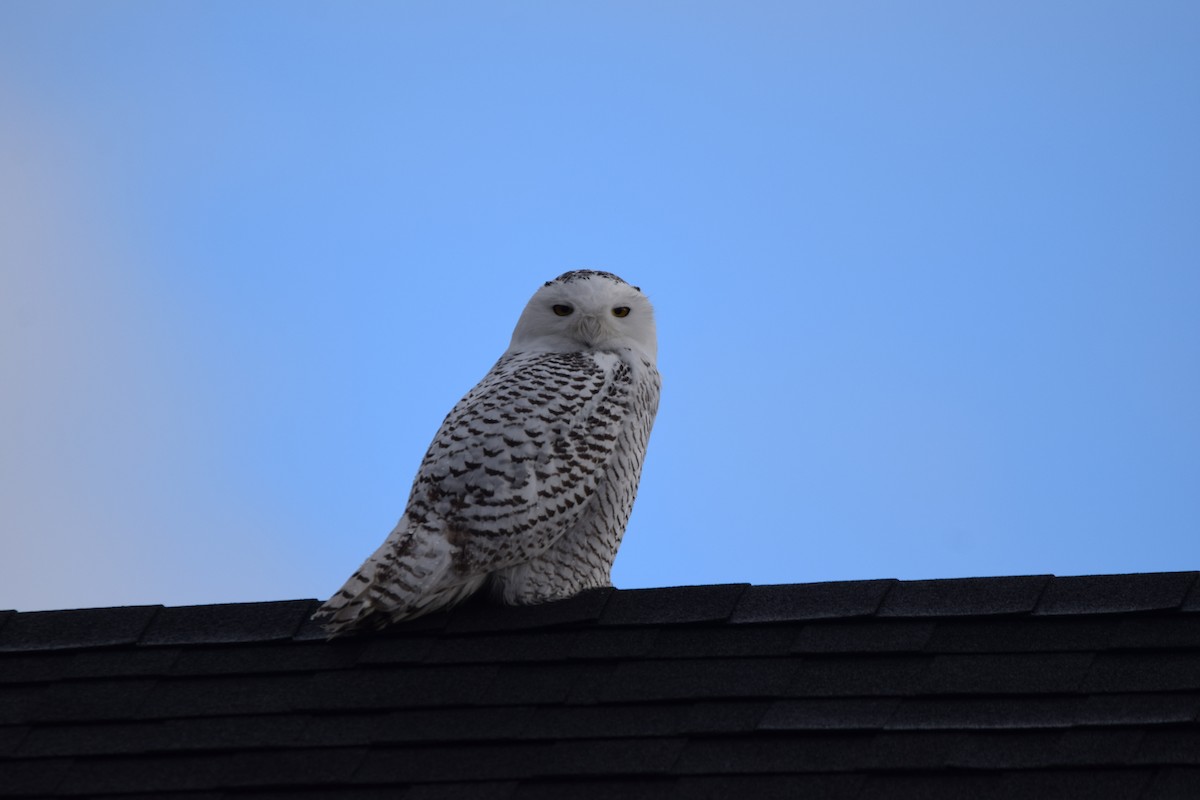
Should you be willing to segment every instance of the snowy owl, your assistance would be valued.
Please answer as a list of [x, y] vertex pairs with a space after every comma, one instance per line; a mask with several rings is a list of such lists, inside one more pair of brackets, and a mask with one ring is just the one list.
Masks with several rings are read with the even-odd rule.
[[538, 288], [518, 320], [509, 347], [492, 369], [448, 414], [419, 467], [405, 511], [385, 541], [314, 616], [332, 635], [379, 627], [453, 605], [485, 586], [494, 600], [508, 604], [532, 604], [570, 597], [585, 589], [610, 585], [611, 567], [632, 509], [660, 393], [655, 322], [651, 305], [640, 289], [607, 272], [580, 270], [566, 273]]

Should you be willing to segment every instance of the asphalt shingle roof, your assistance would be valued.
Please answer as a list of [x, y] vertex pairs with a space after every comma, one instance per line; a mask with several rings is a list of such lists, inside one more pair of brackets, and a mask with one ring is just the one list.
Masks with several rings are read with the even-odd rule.
[[0, 614], [0, 797], [179, 798], [469, 799], [727, 797], [883, 798], [1042, 797], [1155, 800], [1200, 797], [1200, 572], [1080, 577], [1031, 576], [907, 582], [886, 580], [779, 586], [732, 585], [589, 592], [573, 600], [531, 608], [501, 608], [478, 603], [372, 635], [329, 642], [308, 620], [316, 600], [171, 608], [141, 607]]

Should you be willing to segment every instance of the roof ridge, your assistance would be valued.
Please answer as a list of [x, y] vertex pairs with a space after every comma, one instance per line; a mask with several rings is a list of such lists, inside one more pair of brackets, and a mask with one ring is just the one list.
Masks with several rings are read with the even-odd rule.
[[[528, 607], [494, 606], [475, 600], [449, 611], [394, 626], [382, 636], [409, 635], [422, 631], [441, 630], [462, 634], [586, 624], [606, 626], [719, 623], [744, 624], [883, 617], [1048, 616], [1200, 611], [1200, 571], [1072, 576], [1036, 575], [901, 580], [876, 579], [764, 585], [728, 584], [590, 590], [568, 600]], [[214, 644], [325, 639], [325, 633], [308, 619], [319, 601], [311, 599], [175, 606], [151, 605], [21, 612], [0, 611], [0, 652], [95, 648], [132, 644], [143, 646]]]

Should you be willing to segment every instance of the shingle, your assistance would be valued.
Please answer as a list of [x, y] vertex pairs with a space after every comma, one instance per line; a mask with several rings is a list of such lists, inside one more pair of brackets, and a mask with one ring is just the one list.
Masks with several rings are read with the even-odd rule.
[[83, 760], [74, 762], [58, 789], [59, 794], [93, 796], [104, 793], [137, 792], [158, 793], [260, 786], [310, 786], [316, 784], [347, 782], [363, 758], [363, 750], [326, 748], [321, 750], [260, 751], [205, 754], [187, 754], [117, 759]]
[[1171, 730], [1160, 729], [1146, 731], [1141, 743], [1141, 747], [1136, 757], [1136, 763], [1147, 764], [1200, 766], [1200, 728], [1192, 727], [1187, 729]]
[[853, 653], [922, 652], [934, 631], [935, 622], [926, 620], [893, 620], [863, 619], [850, 621], [833, 621], [810, 623], [804, 625], [792, 648], [795, 653]]
[[1132, 765], [1139, 746], [1146, 733], [1141, 730], [1125, 728], [1074, 728], [1063, 731], [1055, 749], [1056, 763], [1066, 766], [1115, 766]]
[[153, 753], [180, 750], [217, 750], [280, 747], [296, 742], [308, 719], [300, 715], [284, 716], [277, 715], [268, 717], [221, 717], [145, 722], [123, 722], [102, 724], [38, 726], [19, 749], [22, 757]]
[[28, 687], [19, 685], [0, 686], [0, 725], [9, 725], [23, 723], [34, 719], [34, 711], [41, 702], [43, 696], [50, 686]]
[[491, 666], [455, 667], [429, 668], [341, 670], [308, 674], [252, 675], [236, 677], [190, 678], [160, 682], [148, 695], [136, 714], [143, 719], [183, 716], [216, 716], [234, 714], [271, 714], [307, 711], [365, 709], [379, 711], [395, 708], [477, 703], [495, 679], [496, 669]]
[[902, 581], [892, 586], [878, 611], [879, 616], [889, 617], [972, 616], [1025, 613], [1033, 610], [1044, 587], [1050, 579], [1050, 575], [1028, 576]]
[[[860, 798], [872, 800], [1011, 800], [1015, 795], [1005, 793], [1003, 789], [1004, 773], [999, 771], [979, 771], [965, 772], [930, 771], [913, 773], [889, 773], [872, 775], [865, 778]], [[1035, 796], [1040, 799], [1049, 795]]]
[[236, 785], [254, 786], [267, 785], [280, 785], [302, 787], [324, 784], [341, 784], [348, 783], [365, 757], [366, 750], [351, 748], [323, 748], [318, 750], [260, 751], [240, 752], [236, 754], [232, 767], [232, 782]]
[[[517, 739], [528, 726], [536, 709], [528, 706], [503, 706], [498, 707], [441, 708], [406, 710], [371, 716], [368, 734], [370, 743], [398, 743], [413, 742], [438, 743], [462, 741], [501, 741]], [[320, 724], [324, 720], [316, 719], [314, 725]]]
[[892, 730], [947, 729], [977, 730], [1006, 729], [1068, 728], [1075, 723], [1080, 700], [1076, 697], [1020, 697], [906, 698], [900, 703], [895, 714], [887, 723], [887, 728]]
[[894, 713], [900, 702], [898, 698], [818, 698], [814, 699], [783, 700], [774, 702], [760, 721], [759, 728], [765, 730], [819, 731], [824, 730], [881, 730]]
[[297, 739], [305, 747], [350, 747], [365, 746], [372, 743], [374, 733], [385, 713], [362, 710], [342, 713], [334, 711], [315, 713], [307, 715], [307, 724]]
[[30, 795], [49, 795], [55, 792], [62, 779], [63, 773], [71, 764], [70, 759], [46, 759], [34, 761], [0, 761], [0, 797], [10, 797]]
[[[425, 660], [437, 639], [433, 637], [414, 634], [407, 637], [377, 638], [371, 639], [365, 638], [344, 640], [345, 642], [358, 644], [364, 647], [358, 661], [363, 664], [390, 664], [419, 663]], [[340, 645], [343, 640], [334, 640], [330, 646]]]
[[1143, 692], [1196, 690], [1200, 688], [1200, 652], [1167, 653], [1138, 652], [1134, 653], [1102, 653], [1096, 656], [1083, 687], [1086, 692], [1124, 692], [1139, 691]]
[[306, 693], [298, 696], [302, 708], [344, 710], [360, 708], [378, 710], [410, 707], [414, 708], [447, 705], [468, 705], [481, 702], [496, 679], [497, 668], [490, 665], [443, 665], [434, 667], [403, 667], [391, 669], [383, 668], [315, 673], [306, 685]]
[[586, 780], [542, 780], [521, 782], [512, 796], [514, 800], [560, 800], [565, 797], [574, 800], [660, 800], [665, 797], [673, 797], [676, 779], [655, 777], [630, 779], [590, 777]]
[[900, 770], [943, 768], [960, 756], [966, 744], [966, 739], [960, 732], [920, 731], [916, 732], [887, 732], [875, 734], [871, 739], [866, 755], [868, 765], [873, 769]]
[[1079, 729], [1066, 730], [978, 733], [962, 737], [946, 765], [955, 768], [986, 769], [1028, 769], [1069, 766], [1111, 767], [1130, 764], [1142, 735], [1140, 730], [1116, 729], [1101, 730]]
[[213, 716], [286, 713], [305, 710], [305, 700], [309, 697], [310, 675], [256, 675], [241, 676], [234, 680], [227, 678], [192, 678], [160, 681], [147, 694], [134, 716], [140, 719], [156, 719], [187, 716]]
[[612, 588], [600, 588], [586, 591], [569, 599], [529, 606], [504, 606], [479, 602], [470, 604], [456, 610], [448, 621], [447, 630], [452, 633], [460, 633], [513, 630], [564, 625], [595, 621], [600, 618], [610, 597], [616, 593]]
[[[289, 642], [273, 645], [259, 645], [249, 644], [237, 647], [193, 647], [183, 650], [172, 666], [170, 674], [178, 676], [193, 675], [206, 675], [302, 672], [345, 669], [354, 666], [365, 644], [359, 643], [330, 645], [296, 644]], [[156, 651], [150, 651], [145, 655], [151, 655]]]
[[786, 695], [796, 697], [856, 696], [903, 696], [920, 692], [933, 660], [927, 656], [884, 656], [862, 657], [840, 656], [836, 657], [806, 657], [800, 663]]
[[706, 775], [768, 773], [839, 772], [865, 768], [870, 765], [873, 734], [837, 732], [819, 735], [736, 737], [716, 737], [690, 740], [672, 770], [678, 774]]
[[95, 720], [132, 719], [141, 704], [156, 684], [155, 680], [133, 679], [128, 680], [112, 679], [90, 681], [66, 681], [50, 685], [42, 695], [42, 700], [35, 710], [39, 721]]
[[679, 624], [724, 621], [729, 618], [747, 584], [727, 584], [725, 585], [673, 587], [658, 589], [630, 590], [617, 591], [612, 594], [599, 620], [601, 624], [618, 625]]
[[497, 705], [562, 703], [571, 698], [578, 684], [590, 685], [593, 681], [605, 679], [612, 671], [608, 666], [579, 663], [564, 664], [504, 665], [497, 669], [494, 682], [489, 685], [481, 697], [480, 702]]
[[372, 748], [353, 777], [353, 782], [361, 784], [450, 782], [455, 781], [503, 781], [527, 778], [536, 774], [553, 744], [541, 742], [518, 743], [494, 742], [486, 744], [462, 744], [450, 746], [439, 746]]
[[1194, 800], [1200, 796], [1200, 768], [1177, 767], [1157, 770], [1153, 782], [1139, 800]]
[[[411, 800], [413, 789], [391, 786], [356, 786], [325, 785], [318, 787], [290, 787], [279, 789], [257, 787], [246, 792], [230, 793], [219, 793], [213, 800]], [[464, 800], [503, 800], [504, 795], [471, 794], [469, 790], [482, 784], [453, 784], [465, 788]], [[126, 796], [96, 799], [98, 800], [147, 800], [144, 796]], [[181, 800], [210, 800], [203, 795], [187, 794], [181, 796]], [[431, 797], [440, 798], [445, 796], [436, 794]]]
[[1087, 614], [1120, 613], [1180, 608], [1195, 582], [1198, 573], [1192, 572], [1056, 577], [1048, 584], [1035, 613], [1040, 614]]
[[897, 733], [891, 734], [864, 732], [826, 731], [819, 734], [812, 733], [732, 738], [719, 737], [691, 740], [675, 765], [674, 771], [683, 774], [843, 772], [876, 769], [934, 769], [944, 767], [962, 743], [961, 735], [937, 733]]
[[1100, 767], [1128, 765], [1132, 763], [1145, 734], [1142, 730], [1117, 728], [1105, 729], [1076, 728], [1062, 732], [1055, 751], [1057, 763], [1066, 766], [1093, 766]]
[[0, 728], [0, 757], [6, 757], [11, 753], [16, 751], [26, 738], [30, 730], [28, 726], [6, 726]]
[[162, 729], [162, 723], [122, 723], [75, 725], [40, 725], [33, 729], [22, 745], [19, 752], [21, 757], [32, 757], [143, 753], [148, 751]]
[[648, 655], [659, 634], [659, 629], [643, 627], [625, 629], [597, 627], [578, 632], [569, 658], [584, 660], [604, 660], [634, 658]]
[[539, 739], [610, 738], [644, 736], [670, 736], [688, 733], [692, 709], [689, 703], [583, 706], [546, 706], [537, 708], [522, 731], [522, 738]]
[[897, 581], [885, 580], [845, 581], [809, 584], [749, 586], [742, 595], [730, 621], [740, 623], [783, 622], [874, 615], [889, 589]]
[[962, 653], [979, 652], [984, 653], [1093, 651], [1106, 648], [1117, 629], [1120, 619], [1113, 617], [1045, 617], [985, 618], [939, 620], [927, 644], [927, 650], [931, 652]]
[[649, 658], [694, 658], [752, 656], [787, 656], [797, 635], [794, 627], [768, 626], [720, 626], [664, 628], [659, 632], [652, 648], [647, 654]]
[[787, 687], [795, 671], [794, 659], [708, 659], [704, 660], [655, 661], [622, 663], [613, 673], [601, 695], [602, 702], [618, 702], [712, 698], [751, 698], [777, 695]]
[[686, 740], [681, 738], [633, 738], [627, 739], [566, 740], [553, 743], [535, 774], [545, 776], [573, 775], [578, 776], [665, 774], [669, 772], [684, 747]]
[[468, 663], [542, 661], [563, 661], [568, 658], [579, 633], [573, 630], [552, 630], [529, 633], [516, 632], [459, 637], [444, 637], [433, 642], [426, 655], [426, 661], [433, 663]]
[[70, 679], [167, 676], [181, 653], [180, 648], [158, 648], [151, 650], [126, 647], [117, 649], [74, 652], [62, 672], [62, 677]]
[[1127, 800], [1140, 797], [1155, 775], [1149, 770], [1086, 769], [1082, 770], [1045, 770], [1013, 771], [1005, 774], [1001, 783], [1004, 798], [1053, 798], [1057, 800]]
[[0, 652], [53, 650], [116, 646], [135, 642], [161, 607], [157, 606], [127, 607], [21, 613], [11, 618], [0, 631]]
[[694, 703], [659, 703], [628, 705], [580, 706], [579, 705], [538, 707], [522, 730], [521, 738], [542, 739], [611, 738], [644, 736], [657, 737], [754, 731], [768, 703], [752, 701], [699, 701]]
[[1096, 726], [1175, 724], [1193, 722], [1200, 718], [1200, 694], [1173, 694], [1129, 693], [1118, 694], [1093, 695], [1082, 700], [1077, 711], [1076, 724]]
[[138, 642], [143, 645], [170, 645], [208, 643], [236, 643], [290, 639], [315, 609], [315, 601], [301, 600], [295, 601], [170, 607], [161, 609]]
[[68, 672], [75, 652], [60, 652], [49, 655], [38, 653], [7, 654], [0, 657], [0, 685], [14, 683], [47, 683], [62, 679]]
[[243, 750], [284, 747], [298, 742], [308, 722], [308, 716], [292, 714], [257, 717], [215, 717], [166, 721], [163, 725], [161, 736], [154, 749], [163, 750], [221, 749], [233, 747]]
[[1198, 579], [1191, 589], [1187, 597], [1181, 607], [1181, 611], [1192, 612], [1200, 612], [1200, 579]]
[[1088, 673], [1093, 655], [1087, 653], [1045, 654], [1003, 654], [967, 655], [947, 654], [937, 655], [922, 687], [922, 692], [928, 694], [971, 693], [980, 694], [1015, 693], [1070, 693], [1080, 689]]
[[184, 758], [167, 756], [115, 759], [92, 759], [75, 761], [67, 771], [57, 793], [70, 796], [81, 795], [91, 797], [101, 794], [203, 790], [230, 785], [231, 769], [234, 753], [196, 755]]
[[1151, 649], [1183, 648], [1200, 649], [1200, 615], [1171, 615], [1152, 617], [1134, 616], [1121, 619], [1111, 642], [1111, 647], [1130, 649], [1138, 648]]
[[691, 705], [691, 711], [687, 724], [680, 732], [701, 735], [720, 733], [752, 732], [758, 728], [759, 724], [771, 703], [766, 700], [751, 701], [747, 700], [719, 700], [717, 701], [699, 701]]
[[1128, 800], [1141, 797], [1141, 792], [1153, 775], [1150, 770], [1054, 770], [1040, 769], [1020, 772], [993, 771], [953, 772], [937, 772], [872, 775], [866, 781], [860, 796], [865, 800], [999, 800], [1021, 797], [1061, 800]]
[[567, 699], [568, 704], [593, 704], [602, 702], [602, 698], [618, 667], [618, 662], [588, 662], [590, 670], [578, 676]]
[[[731, 798], [743, 798], [750, 800], [852, 800], [858, 798], [873, 798], [877, 795], [860, 793], [866, 780], [865, 775], [841, 774], [740, 775], [685, 777], [679, 778], [677, 797], [692, 800], [727, 800]], [[955, 800], [968, 796], [964, 794]]]
[[[520, 784], [512, 780], [511, 782], [485, 782], [428, 784], [410, 786], [403, 796], [403, 800], [510, 800]], [[392, 794], [380, 800], [396, 800], [396, 789], [387, 789]]]
[[[186, 798], [186, 800], [229, 800], [230, 794], [221, 789], [215, 789], [208, 791], [190, 791], [180, 794], [173, 794], [168, 796]], [[140, 792], [111, 794], [88, 795], [88, 800], [147, 800], [147, 795]], [[314, 800], [318, 797], [322, 800], [329, 800], [323, 791], [317, 790], [313, 795], [300, 795]], [[285, 800], [298, 800], [297, 796], [294, 791], [289, 789]], [[254, 800], [261, 800], [262, 794], [256, 790], [253, 795]], [[267, 797], [273, 796], [278, 800], [280, 795], [268, 790]], [[162, 796], [156, 795], [155, 800]]]

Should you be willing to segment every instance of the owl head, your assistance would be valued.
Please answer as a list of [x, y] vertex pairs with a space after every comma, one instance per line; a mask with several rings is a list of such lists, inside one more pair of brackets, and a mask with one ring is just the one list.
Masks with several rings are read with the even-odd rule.
[[525, 308], [515, 328], [509, 351], [577, 352], [585, 350], [618, 351], [630, 348], [654, 361], [657, 353], [656, 331], [652, 306], [641, 290], [609, 272], [578, 270], [565, 273], [540, 287]]

